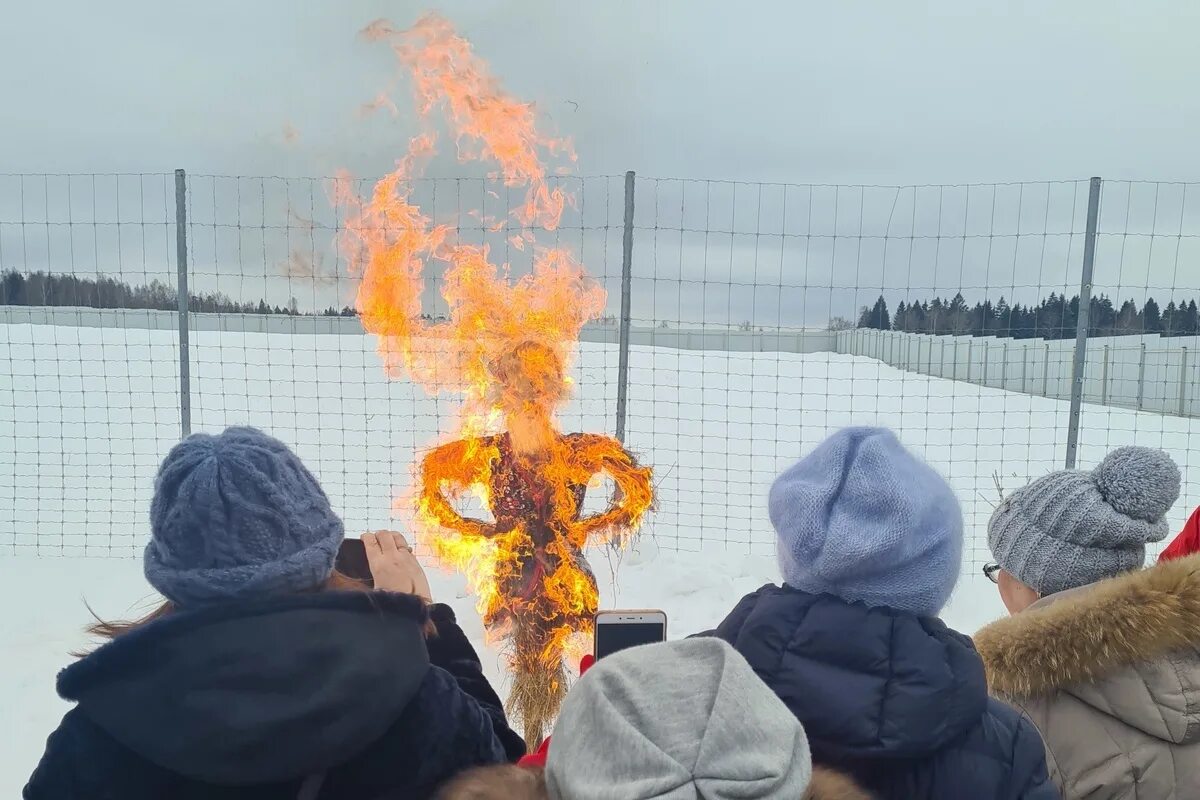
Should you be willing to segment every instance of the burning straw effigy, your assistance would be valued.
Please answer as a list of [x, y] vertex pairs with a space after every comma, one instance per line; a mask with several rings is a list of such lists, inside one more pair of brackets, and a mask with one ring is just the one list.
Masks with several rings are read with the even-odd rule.
[[[508, 708], [523, 721], [526, 740], [535, 746], [555, 716], [567, 687], [564, 657], [574, 636], [590, 633], [598, 602], [597, 584], [583, 553], [588, 544], [624, 541], [635, 532], [654, 501], [651, 474], [611, 436], [561, 432], [555, 414], [569, 392], [568, 368], [584, 324], [602, 314], [607, 295], [565, 248], [539, 246], [536, 231], [556, 229], [570, 196], [548, 179], [546, 160], [574, 161], [569, 142], [539, 134], [532, 106], [505, 93], [467, 43], [440, 17], [427, 16], [405, 31], [377, 21], [363, 32], [369, 40], [387, 43], [410, 76], [422, 120], [441, 110], [462, 159], [495, 162], [504, 185], [524, 189], [522, 202], [501, 219], [480, 217], [492, 231], [515, 225], [512, 245], [532, 251], [532, 271], [516, 280], [490, 260], [488, 248], [454, 241], [452, 226], [436, 223], [412, 201], [412, 181], [435, 151], [439, 135], [431, 124], [412, 138], [396, 169], [376, 183], [368, 198], [357, 197], [348, 178], [337, 181], [335, 197], [347, 213], [345, 242], [359, 283], [356, 305], [365, 329], [378, 337], [380, 354], [390, 377], [409, 376], [430, 390], [460, 392], [465, 399], [458, 427], [422, 460], [417, 476], [416, 515], [422, 541], [441, 562], [466, 572], [490, 637], [507, 641], [513, 681]], [[445, 263], [442, 293], [450, 308], [449, 319], [436, 323], [422, 317], [423, 271], [431, 259]], [[616, 486], [609, 508], [592, 516], [582, 513], [586, 490], [602, 475]], [[492, 520], [465, 517], [454, 502], [469, 492], [481, 497]]]

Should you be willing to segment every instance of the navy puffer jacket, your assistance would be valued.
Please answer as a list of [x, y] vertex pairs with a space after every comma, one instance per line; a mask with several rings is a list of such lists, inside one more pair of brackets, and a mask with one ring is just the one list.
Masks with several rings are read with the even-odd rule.
[[[57, 682], [61, 696], [78, 703], [48, 740], [46, 752], [25, 789], [25, 800], [295, 800], [417, 800], [431, 796], [440, 783], [471, 767], [513, 761], [525, 752], [522, 740], [507, 725], [501, 703], [483, 675], [477, 655], [446, 605], [427, 608], [414, 596], [376, 592], [326, 592], [263, 599], [174, 613], [122, 636], [62, 671]], [[432, 616], [438, 635], [426, 641], [425, 623]]]
[[882, 800], [1058, 800], [1058, 792], [1048, 780], [1043, 744], [1035, 728], [1010, 707], [989, 698], [982, 663], [969, 638], [946, 627], [940, 620], [920, 618], [897, 610], [848, 603], [833, 596], [810, 594], [785, 586], [768, 585], [745, 597], [714, 633], [735, 647], [804, 724], [816, 762], [843, 771]]

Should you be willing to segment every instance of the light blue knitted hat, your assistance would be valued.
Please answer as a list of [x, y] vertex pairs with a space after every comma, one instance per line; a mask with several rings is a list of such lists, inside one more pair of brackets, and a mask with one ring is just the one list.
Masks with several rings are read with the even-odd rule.
[[1146, 544], [1163, 540], [1169, 531], [1165, 516], [1178, 498], [1181, 486], [1180, 469], [1163, 451], [1142, 447], [1123, 447], [1110, 452], [1093, 471], [1058, 471], [1045, 476], [1008, 495], [992, 515], [988, 528], [988, 540], [995, 559], [1005, 571], [1043, 596], [1086, 585], [1144, 566]]
[[150, 515], [152, 538], [144, 552], [144, 571], [148, 582], [167, 598], [183, 606], [317, 589], [330, 575], [345, 531], [318, 482], [287, 445], [255, 429], [233, 427], [216, 436], [196, 433], [174, 447], [163, 461], [157, 476]]
[[963, 532], [962, 512], [950, 485], [933, 469], [907, 450], [888, 429], [860, 427], [840, 430], [777, 478], [769, 493], [769, 514], [778, 536], [778, 559], [785, 583], [803, 591], [826, 594], [875, 607], [888, 607], [927, 617], [936, 616], [950, 599], [960, 573]]

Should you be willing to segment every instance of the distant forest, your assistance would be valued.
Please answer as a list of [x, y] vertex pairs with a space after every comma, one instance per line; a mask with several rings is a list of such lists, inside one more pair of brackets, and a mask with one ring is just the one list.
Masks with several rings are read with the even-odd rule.
[[[940, 335], [1000, 336], [1018, 338], [1066, 339], [1075, 337], [1080, 299], [1052, 293], [1036, 305], [1009, 304], [1003, 296], [995, 304], [989, 299], [969, 306], [960, 292], [947, 301], [937, 296], [929, 301], [901, 301], [892, 311], [883, 295], [871, 306], [862, 307], [856, 326], [849, 320], [836, 318], [830, 321], [830, 329], [868, 328]], [[103, 309], [147, 309], [171, 311], [177, 310], [177, 289], [157, 280], [138, 287], [108, 276], [86, 277], [39, 272], [27, 273], [9, 270], [0, 273], [0, 305], [35, 306], [67, 306]], [[1101, 336], [1155, 333], [1167, 336], [1200, 335], [1200, 311], [1195, 300], [1171, 301], [1163, 308], [1151, 297], [1140, 306], [1130, 298], [1118, 306], [1105, 294], [1091, 298], [1089, 336]], [[294, 297], [286, 306], [270, 305], [264, 300], [239, 302], [218, 291], [190, 295], [190, 311], [305, 316], [357, 316], [354, 307], [328, 307], [318, 312], [301, 312]], [[616, 325], [616, 317], [606, 316], [597, 321], [602, 325]], [[752, 323], [745, 322], [741, 329], [753, 329]]]
[[[40, 272], [24, 273], [9, 270], [0, 274], [0, 305], [45, 306], [70, 306], [103, 309], [129, 309], [178, 310], [178, 296], [176, 288], [155, 280], [145, 285], [135, 286], [111, 277], [83, 277]], [[300, 312], [296, 299], [292, 298], [286, 307], [269, 305], [262, 299], [256, 302], [237, 302], [219, 291], [200, 294], [190, 294], [189, 310], [197, 312], [215, 312], [292, 315], [317, 315], [311, 312]], [[347, 305], [339, 309], [331, 306], [318, 313], [324, 316], [356, 316], [356, 310]]]
[[[82, 277], [41, 272], [25, 273], [9, 270], [0, 273], [0, 305], [31, 306], [60, 306], [105, 309], [141, 309], [177, 311], [177, 288], [155, 280], [145, 285], [134, 286], [110, 277]], [[300, 311], [294, 297], [286, 307], [267, 304], [265, 300], [238, 302], [219, 292], [190, 295], [189, 310], [197, 312], [356, 317], [358, 312], [351, 306], [336, 307], [330, 306], [319, 312]], [[610, 314], [596, 319], [595, 324], [612, 327], [617, 325], [618, 319]], [[430, 321], [441, 321], [446, 318], [441, 315], [422, 314], [420, 318]]]
[[[989, 299], [969, 307], [960, 292], [948, 301], [936, 296], [932, 301], [901, 301], [892, 313], [882, 295], [871, 307], [862, 307], [857, 327], [939, 335], [999, 336], [1017, 338], [1067, 339], [1075, 337], [1079, 314], [1079, 298], [1052, 293], [1036, 305], [1009, 304], [1002, 296], [994, 305]], [[1200, 316], [1196, 300], [1171, 301], [1163, 308], [1151, 297], [1141, 307], [1132, 299], [1123, 301], [1119, 307], [1107, 295], [1091, 298], [1088, 324], [1090, 336], [1108, 336], [1154, 334], [1166, 336], [1200, 335]]]

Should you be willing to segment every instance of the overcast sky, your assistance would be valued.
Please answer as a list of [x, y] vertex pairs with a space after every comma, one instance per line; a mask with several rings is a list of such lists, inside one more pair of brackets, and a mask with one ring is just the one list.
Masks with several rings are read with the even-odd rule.
[[[202, 2], [8, 2], [0, 31], [0, 172], [165, 172], [181, 166], [197, 174], [320, 176], [346, 166], [358, 174], [377, 174], [389, 167], [413, 129], [410, 111], [397, 120], [363, 121], [355, 111], [394, 75], [390, 53], [357, 39], [358, 30], [380, 16], [404, 25], [432, 7], [451, 19], [514, 94], [536, 101], [549, 126], [575, 140], [582, 175], [615, 175], [631, 168], [646, 176], [802, 183], [926, 184], [1088, 178], [1200, 181], [1200, 47], [1200, 5], [1192, 0], [1010, 2], [952, 0], [926, 3], [666, 0], [482, 0], [416, 3], [363, 0], [209, 0]], [[935, 235], [943, 219], [970, 217], [986, 207], [987, 188], [938, 217], [935, 195], [842, 196], [836, 234]], [[1007, 256], [1009, 275], [966, 255], [945, 270], [890, 262], [908, 256], [906, 239], [900, 252], [868, 256], [866, 286], [879, 288], [1035, 285], [1019, 254]], [[1199, 187], [1190, 198], [1114, 189], [1110, 229], [1141, 226], [1163, 236], [1200, 230]], [[1133, 278], [1129, 252], [1100, 264], [1123, 286], [1196, 288], [1198, 268], [1179, 268], [1179, 256], [1143, 255]], [[772, 247], [776, 283], [804, 285], [803, 275], [787, 280], [787, 243], [725, 239], [725, 282], [765, 260], [762, 247]], [[16, 187], [0, 184], [0, 244], [10, 265], [18, 246], [12, 221], [31, 221], [36, 198], [13, 210]], [[676, 260], [706, 272], [715, 244], [675, 234]], [[826, 273], [837, 274], [848, 256], [862, 275], [863, 252], [852, 255], [828, 256]], [[801, 200], [788, 196], [791, 212], [774, 228], [803, 235], [803, 223], [790, 219]], [[1077, 228], [1082, 212], [1067, 213], [1073, 199], [1052, 213], [1068, 214], [1063, 227], [1039, 221], [1045, 230]], [[709, 201], [702, 183], [667, 204]], [[987, 233], [999, 224], [985, 213], [978, 231]], [[46, 260], [60, 263], [48, 232]], [[1069, 284], [1069, 263], [1054, 267]], [[996, 215], [1029, 216], [1013, 207]], [[986, 268], [989, 278], [961, 278]], [[835, 198], [818, 197], [825, 213]], [[662, 318], [686, 318], [680, 309]]]

